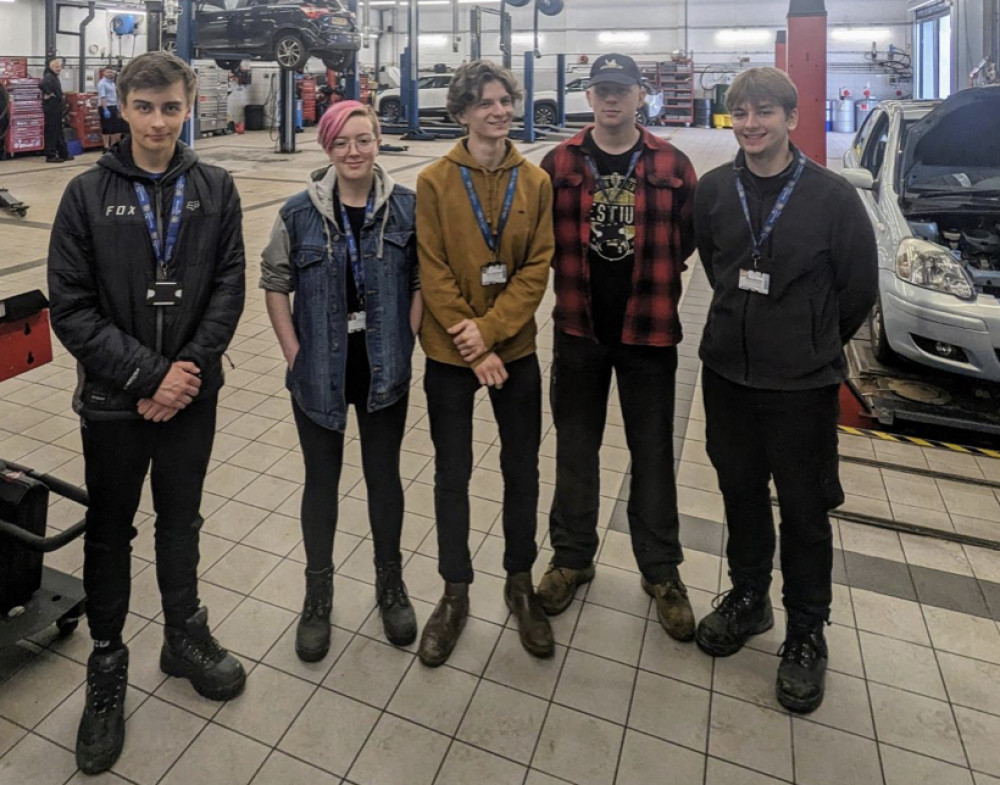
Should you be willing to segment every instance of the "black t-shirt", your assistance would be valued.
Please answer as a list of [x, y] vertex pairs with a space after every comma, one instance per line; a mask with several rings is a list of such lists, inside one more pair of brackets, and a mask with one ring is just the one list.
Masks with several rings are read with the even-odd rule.
[[755, 175], [747, 166], [742, 170], [741, 179], [746, 189], [748, 207], [754, 226], [754, 233], [759, 235], [782, 190], [786, 185], [798, 162], [796, 158], [782, 171], [776, 175], [766, 176]]
[[600, 149], [589, 132], [583, 145], [584, 152], [594, 160], [600, 177], [590, 217], [590, 242], [588, 256], [591, 302], [595, 334], [600, 343], [609, 344], [620, 342], [628, 300], [631, 294], [635, 254], [635, 194], [638, 183], [634, 171], [625, 180], [633, 155], [644, 146], [641, 137], [631, 149], [623, 153], [612, 155]]
[[[347, 359], [345, 386], [345, 399], [347, 403], [365, 407], [370, 383], [370, 370], [367, 352], [365, 330], [348, 334]], [[345, 280], [347, 309], [349, 314], [364, 310], [356, 285], [351, 263], [349, 258], [345, 266], [346, 272]], [[350, 229], [360, 250], [360, 240], [367, 207], [356, 207], [345, 205]], [[340, 215], [341, 204], [339, 198], [335, 196], [334, 207], [337, 215]]]

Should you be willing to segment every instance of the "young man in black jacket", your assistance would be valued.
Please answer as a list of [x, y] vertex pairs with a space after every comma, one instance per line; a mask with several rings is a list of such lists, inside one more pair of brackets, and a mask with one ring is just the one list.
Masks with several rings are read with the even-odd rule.
[[121, 638], [129, 604], [131, 540], [143, 482], [150, 467], [155, 520], [156, 568], [165, 622], [160, 668], [169, 675], [188, 678], [200, 695], [224, 701], [240, 693], [246, 679], [242, 666], [211, 635], [197, 589], [201, 493], [214, 438], [218, 392], [223, 382], [221, 358], [232, 338], [244, 304], [245, 263], [239, 196], [229, 173], [200, 162], [192, 150], [177, 142], [195, 96], [195, 74], [183, 61], [162, 51], [139, 56], [122, 71], [119, 90], [131, 133], [95, 166], [70, 182], [57, 212], [50, 245], [48, 270], [52, 324], [57, 335], [79, 364], [80, 379], [73, 403], [80, 416], [88, 496], [84, 573], [88, 620], [96, 648], [88, 661], [87, 696], [77, 740], [77, 763], [89, 775], [112, 768], [124, 742], [124, 700], [129, 653]]
[[872, 227], [858, 195], [846, 181], [806, 158], [788, 139], [797, 122], [797, 90], [785, 73], [773, 68], [753, 68], [739, 75], [726, 95], [740, 149], [735, 161], [711, 171], [698, 183], [695, 204], [695, 226], [699, 253], [714, 293], [701, 345], [707, 447], [723, 494], [729, 532], [727, 555], [733, 587], [697, 628], [696, 639], [701, 649], [717, 657], [736, 653], [750, 636], [764, 632], [774, 624], [768, 590], [776, 544], [769, 486], [772, 477], [779, 495], [783, 598], [788, 623], [777, 680], [777, 698], [790, 711], [810, 712], [822, 702], [828, 653], [823, 631], [832, 603], [832, 532], [828, 512], [844, 501], [838, 475], [837, 429], [839, 384], [846, 378], [843, 347], [866, 317], [877, 295], [877, 251]]

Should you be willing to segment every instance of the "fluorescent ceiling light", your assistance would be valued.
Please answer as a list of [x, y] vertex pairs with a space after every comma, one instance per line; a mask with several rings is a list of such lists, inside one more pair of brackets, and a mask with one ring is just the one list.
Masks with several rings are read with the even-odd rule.
[[888, 39], [892, 37], [892, 32], [887, 28], [842, 28], [831, 30], [830, 36], [833, 40], [840, 41], [857, 41], [868, 42]]
[[605, 31], [598, 34], [598, 41], [603, 44], [639, 44], [648, 43], [650, 38], [650, 33], [643, 31]]
[[721, 43], [753, 43], [770, 41], [772, 37], [772, 31], [764, 29], [724, 29], [716, 32], [716, 40]]
[[[512, 43], [520, 45], [534, 45], [534, 33], [516, 33], [512, 35]], [[538, 40], [540, 46], [544, 41], [544, 34], [539, 34]]]
[[449, 38], [448, 36], [441, 34], [421, 34], [419, 37], [419, 43], [421, 46], [436, 47], [442, 47], [447, 45]]

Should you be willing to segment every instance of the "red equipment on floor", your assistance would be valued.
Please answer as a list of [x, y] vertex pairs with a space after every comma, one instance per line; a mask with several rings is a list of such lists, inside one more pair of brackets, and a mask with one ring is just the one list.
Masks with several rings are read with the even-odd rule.
[[98, 95], [89, 93], [70, 93], [66, 95], [66, 100], [69, 111], [69, 124], [75, 132], [84, 149], [99, 148], [103, 146]]
[[44, 149], [44, 119], [41, 95], [39, 89], [39, 79], [23, 77], [3, 76], [0, 80], [9, 96], [9, 104], [10, 120], [4, 149], [10, 154], [40, 151]]

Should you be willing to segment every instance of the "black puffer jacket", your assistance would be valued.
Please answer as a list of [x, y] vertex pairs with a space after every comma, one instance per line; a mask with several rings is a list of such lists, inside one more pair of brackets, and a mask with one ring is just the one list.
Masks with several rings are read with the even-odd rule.
[[[245, 291], [245, 261], [240, 200], [231, 176], [221, 168], [200, 163], [194, 151], [180, 144], [167, 172], [155, 181], [136, 167], [132, 159], [130, 138], [126, 138], [89, 170], [72, 180], [63, 196], [52, 231], [48, 261], [48, 278], [52, 325], [57, 336], [80, 364], [81, 378], [74, 401], [76, 410], [91, 418], [137, 416], [137, 401], [153, 395], [174, 361], [191, 361], [201, 369], [202, 383], [199, 398], [207, 398], [223, 386], [222, 356], [233, 336], [243, 308]], [[146, 305], [147, 290], [156, 277], [156, 265], [151, 241], [134, 188], [135, 181], [143, 182], [166, 227], [176, 180], [186, 173], [183, 215], [169, 276], [183, 285], [182, 304], [165, 308]], [[162, 320], [162, 334], [158, 336], [158, 318]]]

